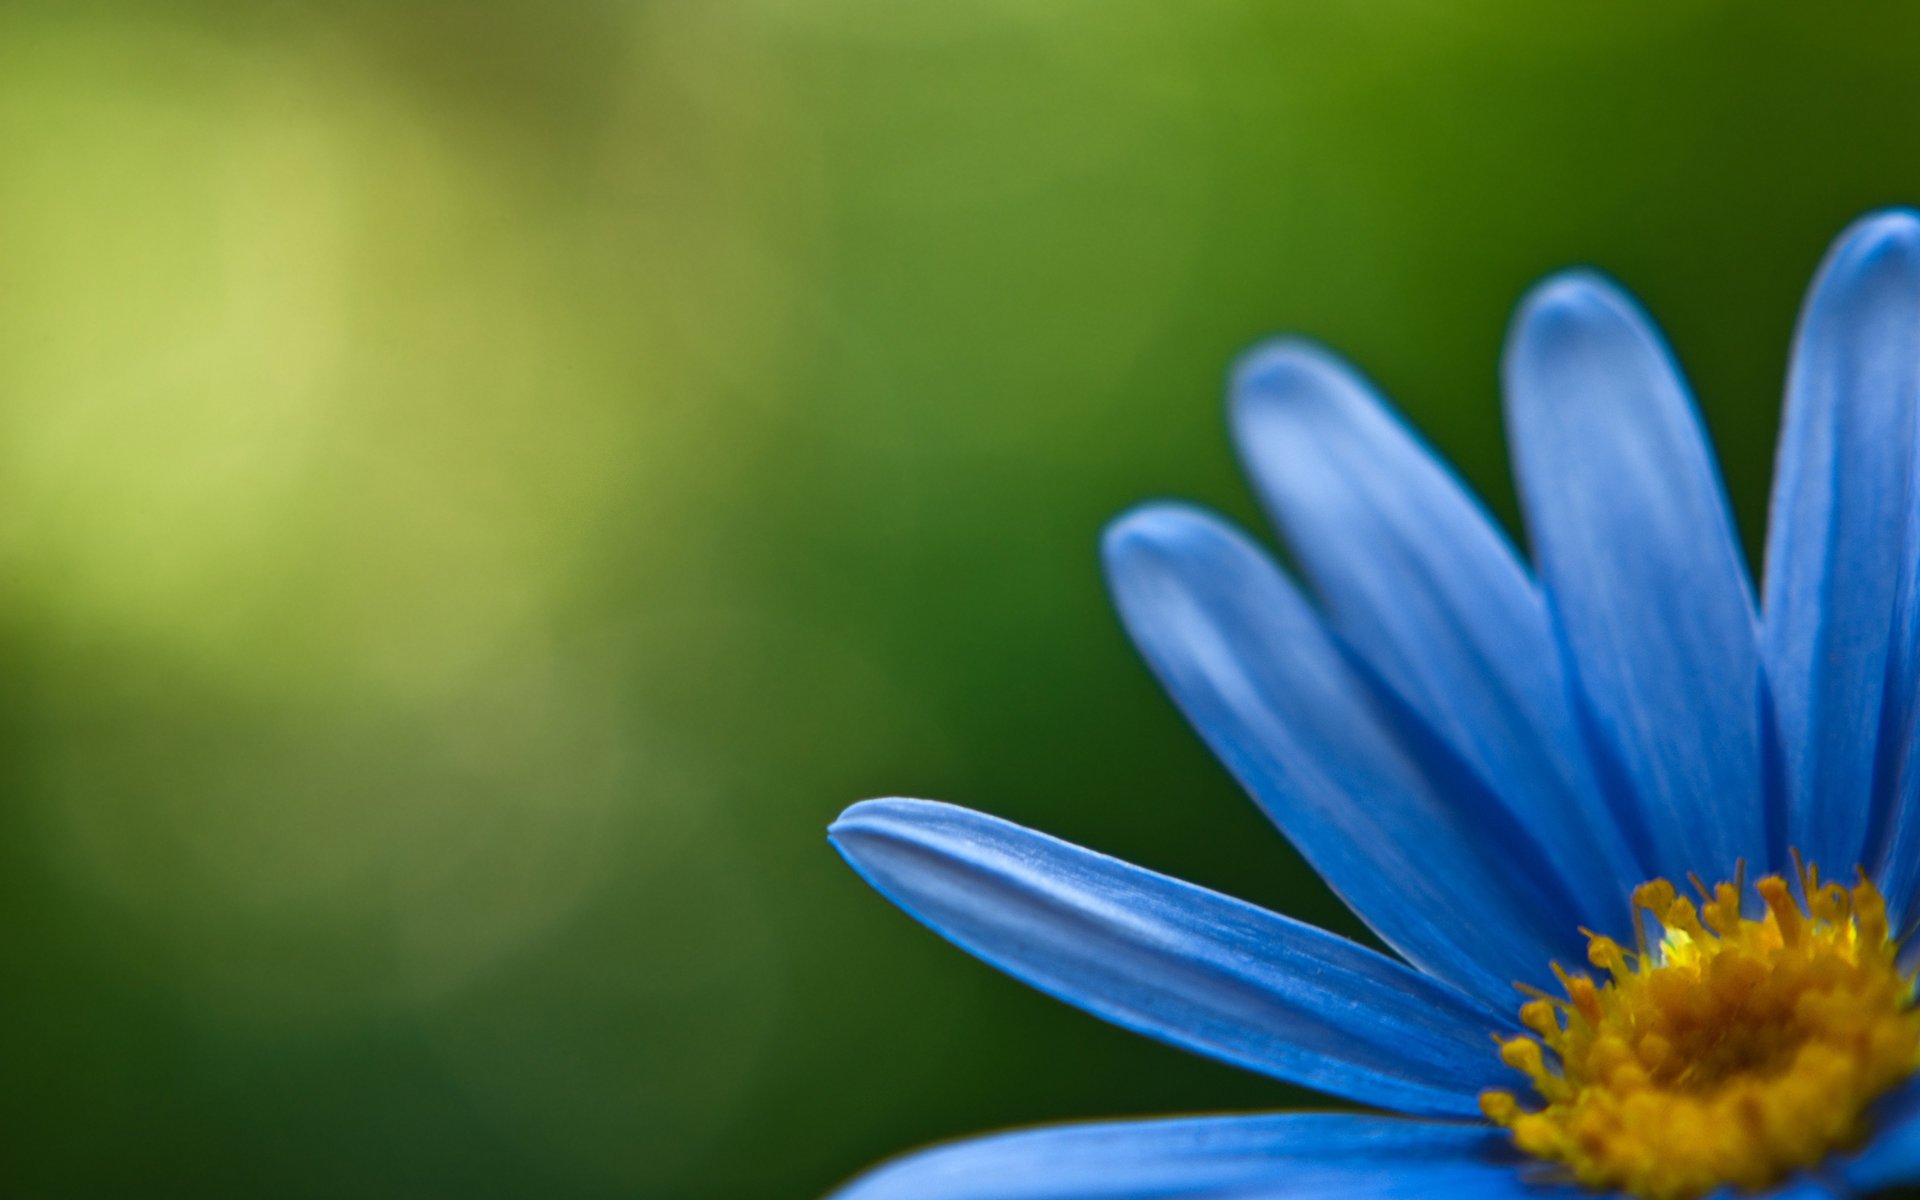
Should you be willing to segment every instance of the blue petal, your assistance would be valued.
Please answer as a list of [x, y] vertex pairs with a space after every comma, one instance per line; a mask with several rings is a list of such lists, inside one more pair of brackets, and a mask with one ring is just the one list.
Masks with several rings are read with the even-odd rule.
[[1898, 667], [1893, 696], [1904, 697], [1912, 683], [1912, 663], [1889, 664], [1900, 560], [1906, 532], [1916, 399], [1920, 394], [1920, 220], [1904, 212], [1864, 219], [1839, 239], [1815, 280], [1801, 322], [1791, 369], [1770, 524], [1765, 581], [1763, 647], [1786, 769], [1787, 839], [1811, 859], [1839, 875], [1861, 861], [1877, 831], [1869, 826], [1882, 728], [1880, 713], [1891, 665]]
[[1903, 718], [1889, 729], [1895, 740], [1890, 756], [1896, 763], [1891, 812], [1888, 817], [1883, 849], [1876, 874], [1888, 906], [1892, 928], [1907, 938], [1901, 957], [1903, 970], [1920, 966], [1920, 938], [1914, 937], [1916, 921], [1920, 921], [1920, 707], [1909, 698], [1900, 705]]
[[1398, 720], [1390, 695], [1371, 685], [1330, 637], [1318, 616], [1268, 558], [1244, 537], [1196, 510], [1167, 505], [1142, 509], [1116, 523], [1107, 534], [1104, 556], [1118, 609], [1139, 648], [1196, 729], [1335, 891], [1385, 940], [1413, 964], [1499, 1007], [1511, 1004], [1513, 980], [1551, 987], [1550, 959], [1580, 960], [1579, 911], [1535, 844], [1471, 772], [1414, 722]]
[[1912, 1081], [1882, 1101], [1875, 1116], [1876, 1128], [1867, 1146], [1840, 1168], [1846, 1182], [1863, 1193], [1907, 1184], [1920, 1183], [1920, 1081]]
[[834, 1196], [834, 1200], [1151, 1200], [1205, 1197], [1209, 1200], [1398, 1198], [1426, 1199], [1578, 1196], [1574, 1188], [1529, 1186], [1504, 1134], [1484, 1125], [1451, 1125], [1361, 1115], [1296, 1113], [1290, 1114], [1163, 1119], [1059, 1126], [1004, 1133], [933, 1148], [877, 1168]]
[[1655, 871], [1667, 875], [1730, 873], [1736, 861], [1768, 862], [1759, 765], [1760, 673], [1751, 595], [1718, 474], [1684, 385], [1658, 336], [1631, 302], [1598, 278], [1574, 273], [1542, 285], [1522, 305], [1505, 358], [1508, 418], [1517, 474], [1540, 571], [1594, 735], [1633, 792]]
[[[1853, 1193], [1845, 1186], [1814, 1175], [1802, 1174], [1760, 1195], [1756, 1200], [1845, 1200]], [[1741, 1200], [1754, 1194], [1738, 1189], [1727, 1189], [1714, 1194], [1711, 1200]]]
[[834, 845], [877, 890], [960, 947], [1044, 991], [1125, 1027], [1242, 1067], [1372, 1105], [1429, 1115], [1476, 1115], [1478, 1090], [1512, 1083], [1489, 1035], [1513, 1028], [1507, 1019], [1374, 952], [1275, 914], [966, 809], [927, 801], [879, 800], [854, 805], [830, 829]]
[[1327, 606], [1333, 627], [1488, 784], [1580, 896], [1613, 901], [1582, 913], [1589, 924], [1612, 926], [1621, 919], [1628, 887], [1644, 879], [1595, 783], [1570, 709], [1544, 602], [1504, 536], [1461, 484], [1350, 368], [1320, 347], [1283, 341], [1245, 358], [1234, 380], [1233, 425], [1243, 458], [1276, 522]]

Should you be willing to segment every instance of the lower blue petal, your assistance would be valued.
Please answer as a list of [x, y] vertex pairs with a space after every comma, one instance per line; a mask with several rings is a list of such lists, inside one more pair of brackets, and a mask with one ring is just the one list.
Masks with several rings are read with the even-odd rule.
[[1269, 1115], [1166, 1119], [1058, 1126], [1005, 1133], [936, 1147], [877, 1168], [835, 1195], [834, 1200], [1166, 1200], [1201, 1197], [1211, 1200], [1397, 1198], [1420, 1200], [1577, 1196], [1575, 1188], [1529, 1185], [1504, 1133], [1484, 1125], [1450, 1125], [1362, 1115], [1293, 1113]]
[[1489, 1035], [1514, 1030], [1511, 1020], [1390, 959], [1299, 922], [970, 810], [926, 801], [880, 800], [853, 805], [831, 828], [832, 842], [873, 887], [957, 945], [1031, 985], [1122, 1026], [1236, 1065], [1364, 1103], [1423, 1115], [1476, 1116], [1478, 1090], [1513, 1084]]

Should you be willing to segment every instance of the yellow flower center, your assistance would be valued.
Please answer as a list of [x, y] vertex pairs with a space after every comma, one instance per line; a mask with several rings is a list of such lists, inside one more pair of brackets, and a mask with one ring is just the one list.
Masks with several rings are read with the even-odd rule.
[[[1510, 1091], [1483, 1092], [1480, 1107], [1527, 1154], [1562, 1165], [1582, 1183], [1654, 1200], [1691, 1200], [1724, 1185], [1761, 1188], [1862, 1140], [1870, 1103], [1920, 1066], [1920, 1011], [1913, 1007], [1914, 982], [1899, 972], [1882, 895], [1863, 877], [1850, 891], [1799, 868], [1799, 896], [1777, 875], [1758, 880], [1758, 918], [1743, 916], [1744, 882], [1722, 883], [1710, 891], [1695, 877], [1699, 906], [1662, 879], [1634, 889], [1636, 952], [1589, 931], [1588, 960], [1610, 976], [1604, 982], [1554, 966], [1567, 998], [1537, 993], [1519, 1009], [1521, 1022], [1535, 1034], [1501, 1041], [1502, 1061], [1528, 1076], [1543, 1105], [1529, 1110]], [[1665, 933], [1650, 949], [1641, 912], [1651, 913]]]

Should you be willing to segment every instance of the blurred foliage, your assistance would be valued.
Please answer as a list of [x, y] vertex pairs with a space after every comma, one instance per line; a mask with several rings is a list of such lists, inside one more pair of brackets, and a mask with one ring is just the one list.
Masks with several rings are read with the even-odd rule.
[[1701, 390], [1750, 545], [1760, 530], [1785, 350], [1800, 290], [1828, 238], [1865, 208], [1920, 199], [1920, 122], [1910, 62], [1920, 11], [1893, 4], [1462, 5], [828, 0], [67, 3], [0, 5], [0, 979], [0, 1191], [10, 1197], [751, 1197], [812, 1195], [886, 1152], [984, 1127], [1060, 1117], [1299, 1104], [1301, 1094], [1125, 1036], [993, 975], [868, 895], [820, 836], [843, 803], [872, 794], [932, 795], [978, 806], [1348, 931], [1355, 927], [1207, 758], [1127, 650], [1101, 594], [1092, 545], [1110, 515], [1145, 496], [1190, 495], [1252, 520], [1219, 420], [1219, 379], [1234, 353], [1276, 330], [1318, 335], [1361, 362], [1511, 520], [1494, 379], [1504, 318], [1532, 278], [1576, 260], [1615, 272], [1661, 316]]

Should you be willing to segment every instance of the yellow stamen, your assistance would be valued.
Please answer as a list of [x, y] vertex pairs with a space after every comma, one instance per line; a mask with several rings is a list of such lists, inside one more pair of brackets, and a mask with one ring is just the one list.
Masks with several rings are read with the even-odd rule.
[[[1794, 856], [1800, 899], [1778, 875], [1754, 883], [1765, 915], [1743, 917], [1744, 871], [1711, 889], [1694, 877], [1700, 908], [1662, 879], [1634, 889], [1635, 953], [1608, 937], [1588, 932], [1588, 961], [1609, 976], [1604, 983], [1553, 965], [1567, 998], [1534, 997], [1519, 1009], [1527, 1035], [1501, 1040], [1500, 1059], [1527, 1077], [1543, 1105], [1529, 1112], [1513, 1092], [1489, 1090], [1480, 1099], [1486, 1117], [1509, 1130], [1522, 1152], [1560, 1164], [1580, 1183], [1652, 1200], [1691, 1200], [1725, 1186], [1760, 1189], [1863, 1139], [1868, 1105], [1920, 1066], [1920, 1010], [1914, 1007], [1914, 982], [1898, 971], [1883, 897], [1863, 875], [1849, 891]], [[1649, 944], [1641, 910], [1659, 920], [1665, 936]]]

